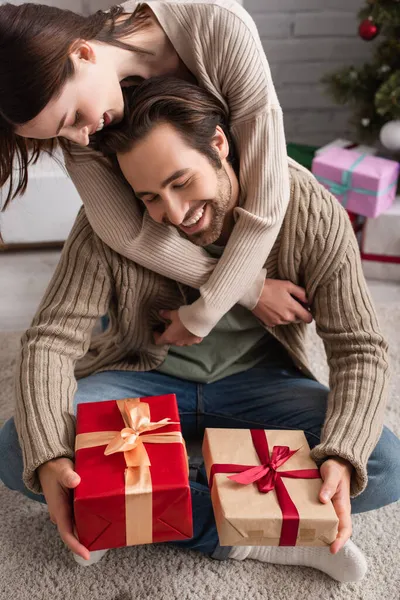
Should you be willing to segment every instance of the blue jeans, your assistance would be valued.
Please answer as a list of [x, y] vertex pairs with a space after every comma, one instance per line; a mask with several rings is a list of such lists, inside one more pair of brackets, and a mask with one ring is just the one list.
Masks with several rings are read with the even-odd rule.
[[[285, 429], [304, 429], [311, 448], [319, 442], [321, 428], [325, 417], [328, 389], [317, 382], [306, 377], [292, 366], [275, 364], [252, 369], [207, 385], [194, 383], [153, 372], [135, 372], [113, 371], [99, 373], [80, 380], [74, 402], [74, 409], [78, 403], [136, 396], [140, 397], [173, 393], [177, 396], [183, 434], [187, 440], [201, 437], [206, 427]], [[357, 513], [379, 508], [400, 499], [400, 440], [385, 427], [382, 435], [368, 462], [369, 481], [366, 490], [352, 501], [352, 512]], [[194, 535], [191, 540], [176, 542], [176, 546], [194, 549], [210, 555], [214, 558], [225, 559], [231, 548], [219, 546], [209, 491], [203, 470], [199, 471], [197, 481], [190, 481], [192, 495]], [[44, 497], [31, 493], [22, 482], [22, 457], [13, 419], [9, 419], [0, 432], [0, 477], [6, 486], [38, 501], [45, 502]]]

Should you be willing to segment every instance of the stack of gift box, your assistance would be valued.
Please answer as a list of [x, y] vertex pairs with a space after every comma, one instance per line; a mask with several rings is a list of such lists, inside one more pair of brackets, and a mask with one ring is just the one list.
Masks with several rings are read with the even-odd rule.
[[[82, 480], [74, 492], [74, 519], [79, 540], [91, 551], [134, 545], [190, 539], [193, 533], [190, 486], [188, 479], [188, 462], [180, 425], [176, 397], [171, 394], [164, 396], [110, 400], [80, 404], [77, 413], [75, 468]], [[336, 540], [338, 521], [332, 502], [322, 504], [318, 497], [321, 485], [320, 473], [310, 456], [310, 450], [303, 431], [207, 429], [204, 437], [203, 452], [220, 545], [237, 545], [326, 546]]]
[[376, 155], [376, 149], [370, 147], [353, 144], [347, 140], [339, 139], [317, 150], [312, 163], [312, 171], [317, 179], [333, 194], [346, 209], [352, 222], [355, 232], [359, 240], [365, 275], [372, 278], [400, 281], [400, 196], [396, 196], [399, 173], [399, 163]]

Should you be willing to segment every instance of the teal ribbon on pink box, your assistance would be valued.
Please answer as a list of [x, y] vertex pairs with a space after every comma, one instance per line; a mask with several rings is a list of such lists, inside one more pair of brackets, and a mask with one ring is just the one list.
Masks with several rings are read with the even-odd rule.
[[399, 163], [379, 157], [362, 154], [356, 151], [333, 147], [315, 157], [312, 164], [312, 171], [318, 181], [332, 193], [349, 212], [373, 218], [386, 211], [394, 203], [399, 172]]

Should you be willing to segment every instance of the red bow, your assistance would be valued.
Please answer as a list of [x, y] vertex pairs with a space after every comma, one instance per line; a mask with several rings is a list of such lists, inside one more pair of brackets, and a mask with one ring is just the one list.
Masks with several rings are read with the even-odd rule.
[[296, 507], [291, 499], [282, 479], [283, 477], [294, 478], [321, 478], [318, 469], [310, 469], [280, 472], [276, 470], [299, 450], [291, 450], [286, 446], [274, 446], [270, 458], [267, 438], [264, 430], [250, 430], [254, 446], [262, 465], [254, 466], [227, 464], [213, 464], [211, 468], [209, 486], [212, 488], [215, 473], [239, 473], [228, 478], [240, 484], [248, 485], [256, 482], [260, 493], [267, 493], [274, 489], [276, 493], [278, 502], [282, 512], [282, 527], [279, 546], [296, 546], [300, 518]]

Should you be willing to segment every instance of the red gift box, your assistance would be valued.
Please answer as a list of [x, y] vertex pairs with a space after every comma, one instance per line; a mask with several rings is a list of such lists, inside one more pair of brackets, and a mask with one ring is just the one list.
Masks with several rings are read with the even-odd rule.
[[192, 514], [186, 450], [181, 432], [175, 394], [153, 397], [85, 403], [78, 405], [77, 414], [75, 469], [81, 478], [81, 482], [74, 492], [74, 515], [77, 532], [80, 542], [91, 551], [131, 545], [190, 539], [192, 535]]

